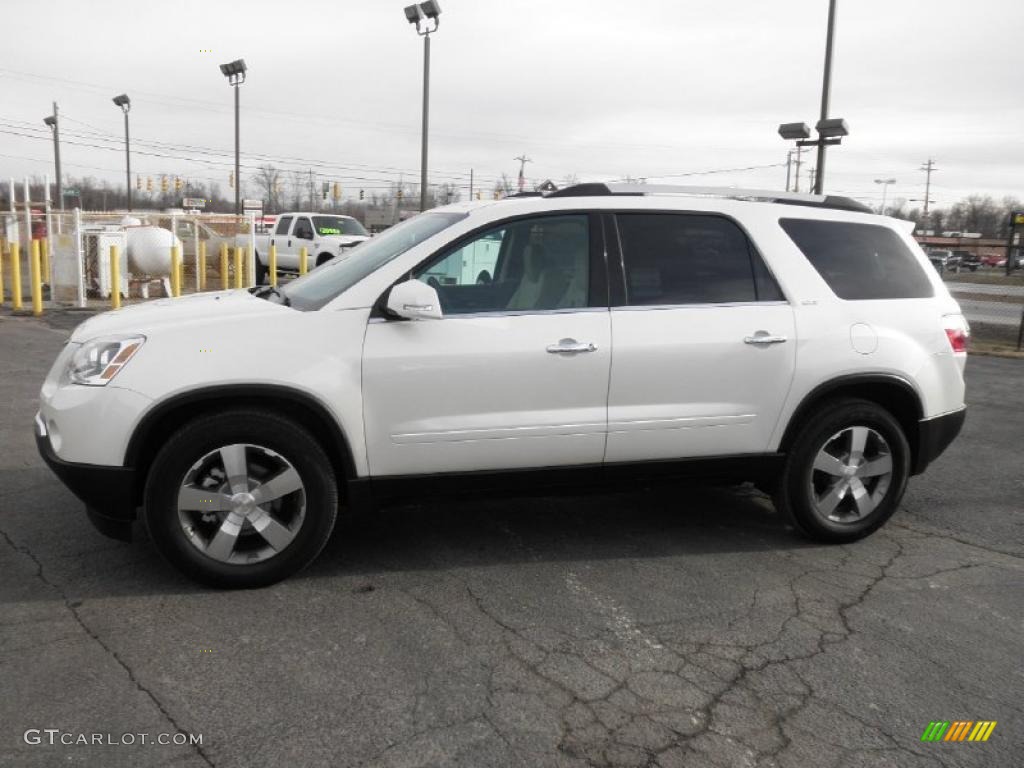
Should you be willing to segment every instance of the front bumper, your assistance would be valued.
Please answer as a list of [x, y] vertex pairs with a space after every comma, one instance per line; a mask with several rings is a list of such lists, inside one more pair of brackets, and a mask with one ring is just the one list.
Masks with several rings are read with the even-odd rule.
[[911, 474], [917, 475], [925, 471], [929, 464], [941, 455], [961, 431], [966, 415], [966, 407], [959, 410], [929, 419], [924, 419], [918, 422], [918, 434], [916, 455]]
[[100, 532], [110, 537], [126, 541], [131, 541], [132, 522], [135, 518], [136, 500], [136, 473], [133, 467], [105, 466], [63, 461], [55, 454], [42, 419], [37, 414], [35, 430], [37, 448], [43, 460], [72, 493], [85, 503], [88, 517]]

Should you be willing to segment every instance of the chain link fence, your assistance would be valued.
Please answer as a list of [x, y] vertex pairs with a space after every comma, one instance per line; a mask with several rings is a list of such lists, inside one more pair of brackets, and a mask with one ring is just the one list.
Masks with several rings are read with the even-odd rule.
[[[255, 218], [222, 214], [146, 212], [124, 213], [85, 212], [77, 210], [64, 212], [36, 210], [0, 216], [0, 243], [4, 248], [5, 273], [10, 283], [12, 270], [10, 243], [20, 244], [21, 293], [27, 297], [30, 293], [32, 240], [37, 240], [43, 255], [42, 279], [45, 298], [56, 306], [100, 307], [110, 303], [116, 271], [117, 290], [126, 302], [254, 284]], [[111, 247], [116, 247], [118, 255], [117, 269], [111, 261]], [[7, 285], [7, 294], [13, 297], [14, 285]], [[172, 262], [180, 265], [175, 275]]]

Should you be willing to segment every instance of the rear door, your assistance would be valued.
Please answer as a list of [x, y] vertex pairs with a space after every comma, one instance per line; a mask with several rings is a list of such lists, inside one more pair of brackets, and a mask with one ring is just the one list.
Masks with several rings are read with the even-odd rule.
[[[277, 220], [275, 228], [270, 237], [269, 243], [276, 247], [277, 259], [277, 264], [279, 268], [295, 269], [293, 261], [290, 232], [294, 216], [282, 216]], [[269, 254], [266, 254], [267, 263], [269, 266]]]
[[609, 430], [606, 457], [608, 463], [634, 461], [765, 453], [793, 377], [796, 347], [793, 311], [750, 240], [732, 219], [708, 214], [629, 212], [609, 217], [619, 251], [615, 273], [619, 281], [611, 312], [614, 351], [609, 392]]

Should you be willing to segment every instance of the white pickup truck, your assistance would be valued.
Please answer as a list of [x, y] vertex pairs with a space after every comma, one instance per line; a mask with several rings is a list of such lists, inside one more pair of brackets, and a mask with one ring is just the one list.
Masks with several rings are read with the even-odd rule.
[[349, 250], [371, 237], [356, 219], [342, 215], [306, 212], [291, 212], [278, 215], [272, 233], [255, 235], [255, 275], [257, 284], [265, 283], [269, 268], [270, 245], [276, 246], [277, 260], [277, 269], [286, 272], [299, 272], [300, 249], [305, 246], [308, 257], [308, 268], [312, 269], [335, 257], [343, 255]]

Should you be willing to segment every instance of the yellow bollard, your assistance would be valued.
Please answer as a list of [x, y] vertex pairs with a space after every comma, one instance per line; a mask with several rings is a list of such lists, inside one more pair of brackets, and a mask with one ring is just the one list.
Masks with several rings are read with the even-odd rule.
[[172, 297], [178, 297], [181, 295], [181, 263], [179, 249], [176, 245], [171, 247], [171, 281]]
[[269, 254], [269, 275], [270, 285], [277, 286], [277, 256], [276, 245], [271, 244]]
[[111, 303], [111, 309], [115, 310], [121, 308], [120, 279], [120, 273], [119, 250], [117, 245], [111, 245], [109, 250], [111, 291], [110, 299]]
[[42, 292], [41, 288], [42, 278], [41, 272], [40, 249], [38, 240], [32, 240], [30, 255], [30, 276], [32, 303], [32, 311], [33, 315], [38, 316], [42, 315]]
[[299, 274], [304, 276], [307, 272], [308, 264], [308, 255], [306, 247], [304, 246], [300, 247], [299, 263]]
[[221, 242], [220, 247], [220, 264], [221, 286], [222, 290], [226, 290], [230, 288], [229, 273], [228, 247], [226, 242]]
[[50, 263], [48, 243], [48, 238], [44, 238], [40, 240], [40, 247], [42, 271], [42, 281], [47, 284], [52, 284], [51, 264]]
[[5, 244], [0, 241], [0, 306], [2, 306], [5, 300], [4, 268]]
[[12, 243], [10, 250], [11, 263], [12, 285], [11, 289], [12, 293], [12, 309], [16, 311], [23, 309], [20, 261], [20, 247], [18, 243]]
[[234, 270], [235, 274], [234, 287], [239, 290], [243, 285], [242, 266], [242, 249], [235, 245], [234, 252]]
[[198, 272], [196, 280], [197, 286], [197, 292], [201, 292], [205, 290], [206, 282], [206, 242], [200, 242], [199, 247], [198, 258], [199, 262], [198, 267]]

